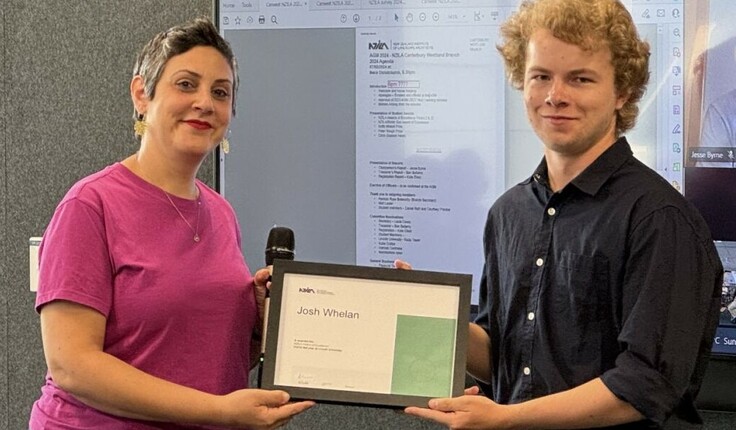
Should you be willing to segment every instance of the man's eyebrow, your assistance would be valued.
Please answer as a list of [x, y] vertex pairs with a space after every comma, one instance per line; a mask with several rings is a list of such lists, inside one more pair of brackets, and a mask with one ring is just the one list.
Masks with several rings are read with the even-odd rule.
[[588, 68], [580, 68], [578, 69], [574, 69], [568, 72], [568, 74], [572, 75], [589, 74], [596, 75], [596, 77], [599, 73], [596, 70]]
[[[587, 74], [599, 76], [599, 73], [593, 69], [587, 68], [581, 68], [577, 69], [570, 70], [565, 72], [566, 75], [576, 75]], [[530, 72], [539, 72], [547, 74], [553, 73], [548, 69], [544, 67], [540, 66], [532, 66], [525, 71]]]

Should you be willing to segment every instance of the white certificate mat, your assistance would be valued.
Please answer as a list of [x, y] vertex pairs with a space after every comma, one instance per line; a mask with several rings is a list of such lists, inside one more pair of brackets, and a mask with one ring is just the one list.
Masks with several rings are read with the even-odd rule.
[[402, 407], [412, 405], [425, 406], [429, 398], [461, 395], [464, 387], [471, 280], [471, 275], [276, 260], [274, 267], [267, 331], [262, 388], [286, 390], [295, 398], [335, 402]]

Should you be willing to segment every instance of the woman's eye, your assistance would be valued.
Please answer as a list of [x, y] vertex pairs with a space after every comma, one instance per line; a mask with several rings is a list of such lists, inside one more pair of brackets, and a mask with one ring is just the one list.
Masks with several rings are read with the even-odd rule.
[[229, 92], [223, 89], [214, 89], [213, 92], [214, 96], [218, 98], [224, 99], [229, 97]]
[[194, 84], [192, 82], [188, 81], [181, 81], [177, 83], [177, 87], [178, 86], [183, 89], [186, 90], [194, 88]]

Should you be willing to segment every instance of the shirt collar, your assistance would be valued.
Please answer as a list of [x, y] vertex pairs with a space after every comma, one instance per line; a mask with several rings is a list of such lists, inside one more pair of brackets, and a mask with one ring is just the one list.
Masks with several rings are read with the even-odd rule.
[[[588, 167], [569, 183], [589, 195], [595, 195], [612, 175], [616, 171], [633, 155], [633, 153], [625, 137], [620, 137], [614, 144], [603, 153]], [[533, 180], [548, 188], [548, 173], [546, 159], [543, 158], [531, 177], [525, 182], [530, 182]]]

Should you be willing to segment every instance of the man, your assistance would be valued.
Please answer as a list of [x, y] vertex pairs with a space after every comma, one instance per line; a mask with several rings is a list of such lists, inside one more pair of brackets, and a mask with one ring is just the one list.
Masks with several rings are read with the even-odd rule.
[[543, 0], [526, 2], [502, 28], [503, 43], [500, 47], [511, 82], [523, 92], [528, 119], [544, 145], [544, 158], [531, 178], [507, 191], [489, 211], [484, 238], [486, 264], [481, 281], [480, 315], [469, 331], [468, 371], [489, 386], [486, 399], [474, 387], [460, 398], [431, 400], [428, 409], [407, 407], [407, 413], [436, 420], [454, 429], [531, 428], [580, 428], [618, 426], [622, 428], [659, 428], [679, 422], [700, 423], [694, 400], [702, 380], [718, 315], [723, 270], [707, 227], [697, 212], [659, 175], [634, 158], [623, 133], [634, 126], [639, 102], [648, 79], [649, 45], [640, 40], [628, 11], [616, 0]]
[[724, 159], [713, 162], [703, 161], [696, 164], [700, 167], [715, 167], [732, 168], [736, 167], [736, 134], [736, 88], [719, 97], [709, 105], [703, 120], [700, 145], [702, 149], [717, 148], [727, 148], [724, 154]]

